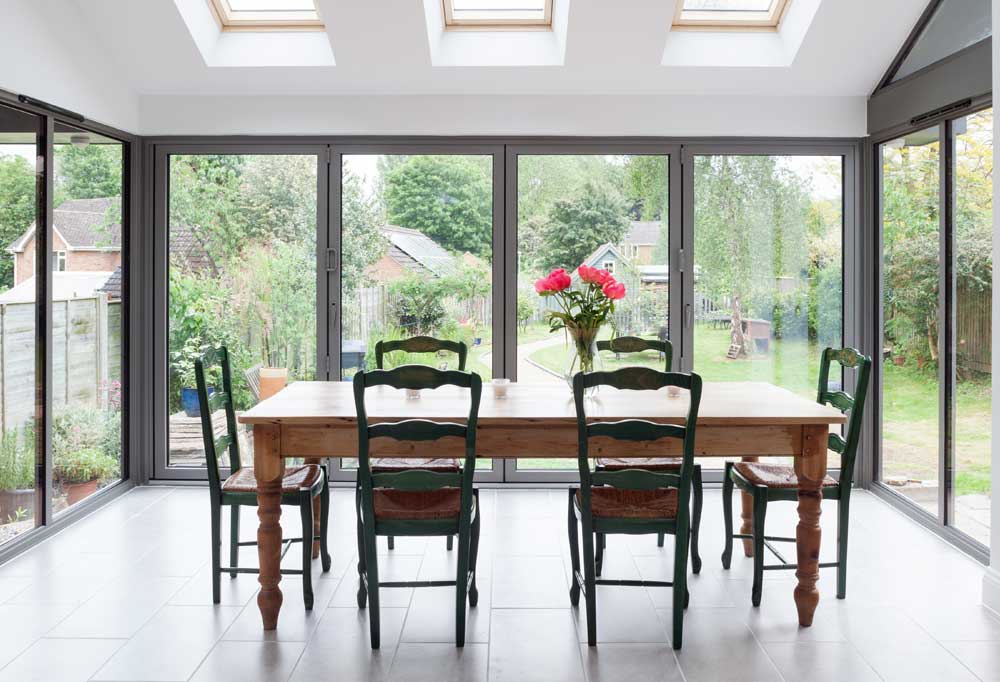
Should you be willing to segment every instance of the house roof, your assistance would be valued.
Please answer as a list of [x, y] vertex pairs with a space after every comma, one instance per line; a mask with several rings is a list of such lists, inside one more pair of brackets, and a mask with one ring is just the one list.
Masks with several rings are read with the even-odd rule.
[[[52, 273], [53, 290], [52, 299], [56, 301], [95, 297], [112, 275], [112, 272], [80, 271], [60, 271]], [[23, 303], [35, 301], [36, 291], [35, 277], [33, 275], [0, 295], [0, 303]]]
[[391, 225], [384, 225], [381, 230], [389, 243], [388, 256], [405, 268], [412, 271], [427, 270], [438, 277], [446, 277], [456, 274], [459, 268], [458, 260], [430, 238], [417, 230]]
[[191, 228], [185, 225], [170, 224], [169, 249], [172, 263], [187, 270], [195, 272], [216, 272], [215, 262], [209, 254], [208, 249], [203, 239]]
[[600, 267], [599, 261], [603, 255], [610, 253], [616, 257], [622, 263], [628, 263], [628, 259], [624, 255], [614, 244], [607, 242], [596, 248], [584, 261], [589, 267]]
[[109, 299], [118, 300], [122, 299], [122, 266], [118, 265], [101, 287], [97, 289], [98, 292], [107, 294]]
[[655, 245], [658, 241], [665, 224], [661, 221], [632, 221], [624, 240], [625, 243], [637, 245]]
[[[70, 200], [64, 202], [53, 211], [53, 228], [66, 244], [68, 250], [119, 250], [121, 245], [121, 228], [119, 216], [115, 216], [112, 208], [120, 205], [120, 198], [116, 197]], [[35, 226], [33, 222], [30, 227], [8, 248], [8, 252], [21, 253], [34, 236]]]

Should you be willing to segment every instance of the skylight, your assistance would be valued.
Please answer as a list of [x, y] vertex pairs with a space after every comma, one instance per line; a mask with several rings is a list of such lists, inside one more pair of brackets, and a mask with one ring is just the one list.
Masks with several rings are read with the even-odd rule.
[[207, 0], [223, 31], [277, 31], [300, 30], [320, 30], [324, 27], [313, 0]]
[[792, 0], [683, 0], [678, 3], [673, 25], [674, 27], [699, 30], [777, 30], [783, 15]]
[[479, 28], [502, 29], [550, 28], [552, 23], [552, 0], [442, 0], [446, 26], [450, 28]]

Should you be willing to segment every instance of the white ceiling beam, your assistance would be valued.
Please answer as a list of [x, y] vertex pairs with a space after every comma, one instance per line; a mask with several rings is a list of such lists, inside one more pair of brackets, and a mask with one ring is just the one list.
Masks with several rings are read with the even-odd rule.
[[330, 38], [339, 70], [374, 70], [389, 68], [404, 72], [430, 66], [430, 55], [425, 24], [423, 4], [417, 0], [315, 0]]
[[572, 0], [567, 37], [566, 66], [641, 66], [647, 68], [660, 62], [674, 12], [675, 0]]

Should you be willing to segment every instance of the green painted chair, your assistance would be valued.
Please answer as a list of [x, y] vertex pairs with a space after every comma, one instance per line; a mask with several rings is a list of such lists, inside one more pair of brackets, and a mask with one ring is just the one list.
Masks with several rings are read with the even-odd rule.
[[[208, 350], [194, 363], [208, 476], [211, 508], [213, 603], [220, 604], [221, 574], [228, 573], [232, 579], [239, 574], [259, 574], [258, 568], [239, 568], [239, 547], [256, 546], [257, 542], [239, 540], [240, 506], [257, 506], [257, 485], [252, 468], [242, 467], [232, 395], [231, 369], [227, 348], [223, 346]], [[328, 483], [325, 467], [314, 465], [288, 466], [282, 482], [282, 504], [299, 507], [304, 537], [284, 539], [282, 558], [293, 543], [302, 543], [302, 569], [281, 569], [281, 575], [302, 575], [305, 608], [310, 611], [313, 606], [312, 571], [312, 551], [314, 542], [319, 541], [322, 570], [327, 573], [332, 565], [327, 543], [330, 502]], [[222, 507], [230, 507], [230, 566], [221, 566]], [[217, 438], [211, 415], [220, 408], [225, 410], [226, 431]], [[219, 453], [226, 450], [229, 454], [231, 474], [225, 481], [220, 480]], [[209, 393], [207, 373], [214, 374], [217, 369], [221, 370], [222, 390]], [[313, 500], [318, 497], [320, 501], [320, 534], [314, 537]]]
[[[747, 462], [726, 462], [723, 484], [723, 499], [726, 539], [722, 562], [724, 569], [730, 568], [734, 538], [752, 539], [754, 568], [751, 599], [754, 606], [760, 606], [764, 570], [795, 570], [796, 562], [788, 562], [772, 543], [779, 542], [796, 542], [795, 538], [765, 535], [765, 520], [768, 503], [778, 501], [798, 502], [797, 478], [793, 466]], [[839, 482], [828, 475], [823, 483], [821, 498], [838, 502], [837, 562], [819, 563], [820, 568], [837, 567], [837, 597], [842, 600], [846, 597], [847, 555], [849, 531], [849, 506], [854, 467], [861, 431], [872, 360], [853, 348], [834, 349], [826, 348], [822, 354], [818, 383], [817, 402], [830, 405], [849, 415], [845, 438], [836, 433], [830, 433], [827, 447], [841, 455], [841, 473]], [[734, 484], [753, 498], [752, 534], [733, 534], [732, 497]], [[833, 361], [846, 370], [855, 370], [856, 395], [852, 396], [842, 391], [829, 390], [830, 369]], [[772, 565], [764, 565], [764, 548], [771, 551], [781, 563]]]
[[[450, 352], [458, 355], [458, 371], [466, 371], [468, 349], [464, 342], [439, 339], [427, 336], [416, 336], [411, 338], [377, 342], [375, 348], [376, 369], [384, 369], [384, 355], [393, 351], [421, 354], [436, 354]], [[460, 469], [460, 461], [452, 458], [409, 458], [405, 459], [389, 458], [372, 458], [372, 471], [376, 473], [418, 469], [423, 469], [441, 472], [455, 472]], [[448, 551], [453, 549], [453, 536], [448, 536], [446, 540]], [[394, 536], [387, 536], [388, 549], [394, 549]]]
[[[456, 646], [465, 646], [465, 598], [473, 608], [477, 603], [476, 569], [480, 528], [478, 493], [473, 487], [476, 455], [476, 428], [482, 389], [481, 380], [477, 374], [454, 370], [441, 370], [421, 365], [406, 365], [390, 370], [358, 371], [353, 380], [359, 437], [358, 452], [357, 526], [359, 587], [357, 597], [359, 609], [368, 604], [372, 649], [380, 647], [379, 588], [456, 586]], [[401, 582], [383, 582], [379, 580], [376, 538], [380, 536], [458, 536], [457, 579]], [[389, 386], [399, 389], [429, 390], [447, 386], [469, 389], [470, 406], [466, 423], [445, 423], [419, 419], [369, 424], [365, 404], [365, 390], [375, 386]], [[376, 438], [387, 438], [395, 441], [429, 443], [445, 437], [457, 437], [465, 439], [465, 458], [458, 472], [415, 469], [377, 472], [372, 469], [370, 442]]]
[[[668, 373], [641, 367], [630, 367], [611, 372], [577, 373], [573, 382], [579, 438], [578, 462], [581, 487], [569, 490], [568, 509], [568, 531], [572, 569], [571, 604], [577, 606], [582, 592], [586, 602], [588, 645], [595, 646], [597, 640], [596, 585], [673, 587], [673, 648], [681, 649], [684, 611], [689, 601], [687, 585], [687, 555], [690, 542], [690, 499], [694, 465], [695, 430], [702, 388], [701, 378], [695, 374]], [[673, 582], [598, 579], [596, 575], [595, 534], [669, 534], [675, 536]], [[588, 422], [584, 397], [587, 388], [603, 385], [638, 391], [653, 391], [670, 385], [689, 391], [689, 407], [684, 426], [631, 419], [614, 422]], [[679, 439], [683, 442], [682, 466], [676, 471], [652, 471], [639, 468], [611, 471], [590, 470], [589, 439], [597, 436], [632, 442], [653, 441], [667, 437]], [[577, 525], [582, 525], [583, 563], [581, 568]]]
[[[670, 373], [672, 364], [672, 344], [667, 340], [653, 340], [636, 337], [617, 337], [613, 339], [597, 341], [597, 350], [613, 352], [617, 354], [641, 352], [651, 350], [659, 352], [664, 361], [665, 371]], [[657, 471], [678, 471], [681, 467], [683, 458], [675, 457], [647, 458], [614, 458], [606, 457], [596, 459], [596, 471], [614, 471], [637, 467]], [[691, 555], [692, 569], [695, 574], [699, 574], [702, 564], [698, 544], [703, 504], [703, 486], [701, 465], [696, 463], [693, 472], [693, 507], [691, 531]], [[606, 540], [603, 535], [599, 535], [597, 549], [597, 575], [601, 576]], [[660, 548], [664, 545], [664, 534], [658, 534], [657, 543]]]

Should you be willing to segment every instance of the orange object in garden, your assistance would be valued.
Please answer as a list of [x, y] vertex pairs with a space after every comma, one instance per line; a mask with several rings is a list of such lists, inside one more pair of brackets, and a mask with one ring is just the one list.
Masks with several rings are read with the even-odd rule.
[[286, 386], [287, 380], [287, 368], [269, 368], [265, 367], [260, 369], [259, 379], [260, 383], [260, 400], [264, 400], [272, 396], [280, 391]]

